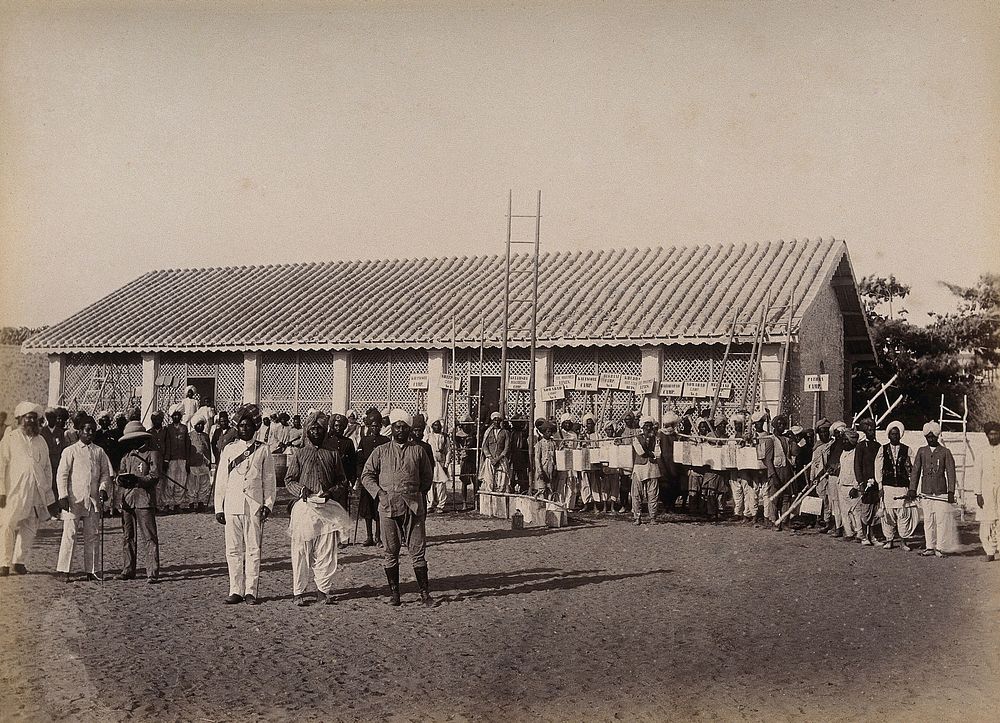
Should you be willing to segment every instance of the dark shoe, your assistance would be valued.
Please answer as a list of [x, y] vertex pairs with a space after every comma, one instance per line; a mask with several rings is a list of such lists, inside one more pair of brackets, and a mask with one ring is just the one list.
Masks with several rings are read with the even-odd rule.
[[294, 595], [293, 599], [296, 606], [301, 607], [305, 607], [309, 604], [307, 598], [303, 595]]
[[25, 565], [21, 564], [14, 564], [12, 568], [13, 573], [19, 575], [24, 575], [28, 574], [28, 570], [26, 569]]
[[995, 556], [992, 554], [987, 554], [985, 557], [985, 562], [992, 562], [995, 560]]
[[389, 604], [393, 606], [400, 606], [401, 602], [400, 598], [399, 579], [399, 570], [398, 565], [390, 568], [385, 568], [385, 573], [389, 587], [390, 597]]
[[72, 583], [72, 577], [70, 572], [62, 572], [57, 574], [60, 580], [64, 583]]
[[372, 539], [367, 539], [363, 544], [362, 542], [362, 546], [368, 547], [373, 546], [375, 545], [375, 541]]
[[253, 595], [247, 594], [249, 595], [245, 595], [243, 599], [246, 604], [251, 605], [259, 605], [259, 600]]
[[335, 597], [334, 599], [332, 592], [326, 593], [320, 593], [323, 597], [323, 604], [328, 605], [332, 605], [336, 603]]
[[0, 577], [9, 576], [10, 572], [10, 571], [9, 567], [5, 566], [1, 566], [3, 567], [0, 567]]
[[95, 573], [88, 573], [86, 579], [88, 580], [86, 581], [103, 582], [103, 578]]
[[434, 607], [434, 602], [429, 592], [428, 570], [425, 566], [421, 568], [415, 568], [414, 571], [420, 591], [422, 604], [427, 607]]
[[843, 528], [837, 528], [833, 535], [834, 538], [842, 538], [844, 537], [844, 533], [842, 529]]
[[196, 512], [199, 513], [203, 513], [205, 509], [205, 507], [204, 503], [198, 502], [196, 508]]
[[127, 573], [123, 572], [115, 575], [114, 579], [119, 580], [131, 580], [135, 578], [135, 573]]
[[151, 577], [147, 577], [146, 580], [147, 584], [158, 584], [159, 581], [157, 576], [153, 576]]
[[243, 597], [237, 594], [231, 594], [223, 600], [224, 604], [230, 605], [242, 603], [245, 599]]

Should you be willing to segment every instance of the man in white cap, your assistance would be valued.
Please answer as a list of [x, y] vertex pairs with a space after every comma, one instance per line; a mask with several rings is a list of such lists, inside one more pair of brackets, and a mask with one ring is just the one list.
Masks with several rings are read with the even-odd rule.
[[992, 421], [985, 424], [984, 428], [989, 444], [980, 460], [978, 474], [975, 478], [974, 489], [978, 509], [977, 518], [980, 524], [980, 538], [988, 562], [994, 561], [1000, 552], [1000, 424]]
[[759, 410], [752, 414], [751, 418], [757, 437], [757, 458], [765, 466], [760, 475], [757, 491], [757, 496], [761, 506], [764, 518], [773, 523], [777, 520], [777, 514], [776, 501], [769, 501], [770, 497], [774, 494], [780, 484], [779, 468], [783, 468], [785, 463], [783, 448], [767, 430], [768, 417], [766, 412]]
[[111, 463], [105, 451], [93, 442], [97, 426], [93, 419], [85, 417], [78, 420], [78, 440], [63, 451], [57, 473], [58, 503], [62, 509], [63, 531], [56, 570], [64, 575], [66, 582], [70, 580], [71, 568], [78, 522], [82, 522], [84, 550], [84, 568], [88, 580], [99, 580], [96, 571], [96, 555], [103, 504], [108, 498], [108, 491], [111, 481]]
[[641, 511], [643, 501], [647, 506], [650, 523], [656, 524], [657, 509], [659, 494], [660, 464], [661, 452], [656, 420], [646, 415], [640, 421], [641, 434], [631, 440], [633, 450], [632, 489], [632, 512], [635, 525], [641, 525]]
[[827, 499], [834, 521], [834, 528], [833, 537], [840, 538], [844, 536], [844, 512], [841, 507], [840, 500], [839, 478], [840, 474], [840, 458], [844, 450], [843, 445], [843, 434], [847, 427], [843, 421], [837, 420], [830, 425], [831, 443], [827, 460], [827, 469], [829, 473], [827, 488]]
[[494, 491], [507, 492], [510, 478], [510, 435], [502, 426], [502, 415], [498, 412], [493, 412], [490, 416], [490, 424], [484, 434], [483, 441], [483, 456], [480, 469], [480, 478], [488, 491]]
[[390, 413], [392, 436], [389, 442], [375, 448], [365, 463], [361, 481], [372, 497], [377, 499], [384, 552], [384, 567], [389, 589], [391, 606], [400, 606], [399, 575], [399, 554], [403, 543], [408, 547], [424, 606], [434, 605], [429, 593], [428, 570], [425, 555], [425, 526], [426, 512], [425, 495], [431, 487], [433, 479], [433, 468], [431, 460], [422, 447], [414, 442], [411, 436], [412, 416], [404, 410], [396, 409]]
[[956, 473], [955, 461], [952, 453], [938, 442], [942, 430], [938, 423], [933, 421], [923, 425], [923, 432], [928, 444], [920, 448], [916, 454], [911, 472], [908, 499], [915, 499], [920, 495], [924, 522], [925, 548], [920, 555], [944, 557], [946, 551], [951, 551], [957, 541], [957, 529], [953, 509], [955, 503]]
[[668, 411], [661, 418], [661, 424], [659, 440], [661, 450], [660, 467], [661, 475], [659, 483], [660, 489], [660, 498], [664, 505], [666, 512], [671, 513], [675, 511], [676, 500], [682, 493], [682, 479], [685, 475], [683, 468], [675, 459], [675, 446], [679, 441], [677, 434], [678, 415], [672, 411]]
[[837, 526], [833, 514], [833, 506], [831, 502], [829, 493], [830, 481], [828, 473], [830, 453], [833, 442], [831, 435], [831, 424], [827, 419], [823, 418], [816, 423], [816, 441], [812, 449], [808, 474], [810, 483], [816, 483], [816, 494], [822, 502], [822, 511], [820, 516], [825, 526], [820, 532], [825, 533], [835, 532]]
[[27, 574], [26, 564], [37, 532], [39, 521], [44, 520], [57, 511], [52, 485], [52, 476], [49, 446], [39, 434], [39, 418], [43, 411], [40, 406], [29, 402], [21, 402], [16, 406], [14, 414], [17, 426], [9, 431], [0, 442], [0, 576], [8, 576], [12, 568], [15, 574]]
[[876, 455], [874, 473], [876, 482], [882, 491], [881, 524], [885, 540], [881, 546], [885, 549], [893, 549], [898, 536], [902, 550], [910, 551], [907, 541], [910, 524], [910, 515], [914, 512], [913, 508], [906, 505], [906, 500], [914, 456], [913, 451], [900, 441], [905, 427], [898, 421], [893, 421], [887, 426], [888, 443], [880, 447]]
[[276, 493], [274, 462], [267, 445], [255, 439], [255, 435], [262, 422], [260, 411], [256, 404], [248, 404], [239, 408], [234, 415], [238, 438], [223, 449], [216, 473], [215, 500], [216, 521], [225, 526], [226, 555], [230, 582], [230, 592], [224, 603], [257, 605], [262, 541], [264, 524], [273, 509]]
[[[599, 461], [591, 460], [589, 469], [580, 470], [581, 496], [585, 509], [590, 510], [603, 509], [605, 498], [601, 490], [601, 465]], [[592, 413], [586, 413], [581, 420], [583, 427], [580, 433], [581, 447], [585, 447], [591, 450], [590, 455], [595, 458], [600, 436], [596, 429], [596, 418]]]
[[845, 429], [841, 435], [841, 452], [839, 460], [838, 489], [840, 497], [840, 505], [845, 541], [858, 541], [864, 544], [871, 544], [864, 535], [861, 520], [861, 495], [865, 480], [858, 479], [856, 460], [857, 451], [856, 447], [860, 437], [859, 433], [851, 429]]

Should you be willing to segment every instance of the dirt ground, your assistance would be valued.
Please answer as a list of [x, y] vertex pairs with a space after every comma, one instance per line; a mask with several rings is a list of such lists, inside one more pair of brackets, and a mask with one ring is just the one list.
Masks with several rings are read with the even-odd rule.
[[[408, 563], [402, 563], [404, 606], [393, 609], [384, 603], [384, 578], [377, 549], [352, 546], [342, 552], [337, 605], [294, 608], [285, 517], [266, 524], [260, 607], [222, 605], [228, 591], [222, 529], [209, 514], [160, 517], [162, 582], [59, 583], [53, 576], [59, 537], [59, 523], [46, 523], [38, 539], [30, 576], [0, 579], [0, 708], [4, 720], [523, 720], [858, 720], [997, 720], [1000, 677], [1000, 563], [985, 564], [975, 543], [974, 524], [963, 530], [964, 552], [945, 560], [861, 547], [809, 532], [791, 534], [724, 524], [696, 524], [678, 515], [673, 523], [634, 527], [621, 516], [581, 516], [567, 529], [511, 531], [507, 522], [462, 514], [432, 515], [428, 521], [430, 573], [438, 607], [422, 608]], [[108, 519], [105, 553], [109, 569], [121, 564], [119, 522]]]

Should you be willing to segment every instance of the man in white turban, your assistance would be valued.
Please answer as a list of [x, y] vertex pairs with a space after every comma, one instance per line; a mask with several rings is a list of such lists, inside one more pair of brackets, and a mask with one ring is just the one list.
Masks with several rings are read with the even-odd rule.
[[15, 574], [27, 574], [26, 563], [37, 532], [39, 521], [47, 519], [55, 511], [56, 499], [52, 487], [53, 476], [48, 446], [39, 433], [39, 418], [43, 411], [40, 406], [29, 402], [22, 402], [14, 409], [17, 426], [0, 439], [0, 576], [8, 576], [12, 568]]
[[957, 543], [957, 527], [954, 514], [956, 479], [955, 461], [952, 453], [939, 442], [942, 427], [936, 422], [929, 422], [922, 428], [928, 444], [919, 449], [915, 457], [907, 497], [911, 500], [916, 499], [919, 492], [924, 520], [925, 548], [920, 554], [926, 556], [944, 557], [946, 552], [953, 550]]
[[874, 471], [875, 480], [882, 493], [881, 524], [885, 540], [881, 547], [885, 549], [892, 549], [898, 536], [902, 550], [911, 550], [906, 539], [912, 532], [911, 527], [916, 525], [912, 515], [916, 515], [916, 510], [912, 503], [908, 505], [906, 500], [913, 463], [914, 452], [900, 440], [905, 429], [900, 421], [892, 421], [887, 428], [889, 443], [880, 447], [876, 455]]

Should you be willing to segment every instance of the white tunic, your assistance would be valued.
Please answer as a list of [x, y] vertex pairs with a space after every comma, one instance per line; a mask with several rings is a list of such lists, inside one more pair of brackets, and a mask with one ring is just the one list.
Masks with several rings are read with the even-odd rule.
[[994, 446], [990, 445], [986, 449], [979, 466], [979, 473], [975, 478], [974, 493], [984, 497], [984, 508], [976, 508], [977, 520], [983, 522], [991, 522], [1000, 520], [1000, 445]]
[[7, 496], [6, 505], [0, 512], [0, 526], [12, 526], [33, 516], [48, 519], [47, 506], [55, 502], [52, 487], [52, 473], [48, 446], [41, 436], [28, 437], [19, 427], [9, 431], [0, 442], [0, 495]]
[[273, 510], [276, 493], [276, 482], [274, 462], [266, 444], [260, 444], [250, 456], [244, 459], [229, 472], [230, 462], [240, 457], [248, 447], [248, 442], [238, 439], [226, 446], [222, 451], [217, 470], [214, 504], [215, 511], [235, 515], [244, 515], [245, 504], [249, 506], [249, 514], [255, 514], [263, 504]]
[[111, 463], [105, 451], [96, 444], [84, 445], [82, 441], [77, 442], [63, 450], [57, 472], [57, 483], [59, 498], [68, 497], [70, 502], [70, 512], [63, 512], [63, 519], [72, 519], [86, 516], [91, 512], [99, 509], [98, 497], [101, 490], [107, 491], [111, 477]]

